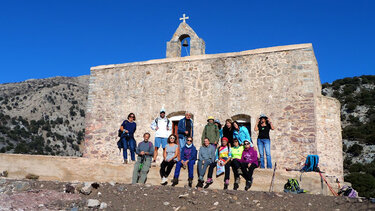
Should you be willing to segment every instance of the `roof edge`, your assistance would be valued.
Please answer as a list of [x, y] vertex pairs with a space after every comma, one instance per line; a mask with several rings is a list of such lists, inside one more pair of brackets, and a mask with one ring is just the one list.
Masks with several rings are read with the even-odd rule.
[[171, 58], [156, 59], [144, 61], [118, 64], [103, 65], [91, 67], [90, 69], [91, 71], [104, 69], [108, 69], [117, 67], [121, 67], [137, 65], [145, 65], [163, 63], [182, 61], [192, 61], [199, 60], [216, 58], [225, 57], [233, 57], [246, 55], [257, 54], [267, 53], [274, 52], [285, 51], [301, 49], [310, 48], [312, 49], [312, 43], [305, 43], [303, 44], [298, 44], [282, 46], [270, 47], [243, 51], [237, 52], [224, 53], [214, 54], [208, 54], [192, 56], [181, 57]]

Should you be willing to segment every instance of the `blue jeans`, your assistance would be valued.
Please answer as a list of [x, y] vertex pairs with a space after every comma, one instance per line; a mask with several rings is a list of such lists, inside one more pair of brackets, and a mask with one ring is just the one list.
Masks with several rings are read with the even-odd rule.
[[128, 137], [130, 138], [123, 137], [122, 140], [124, 149], [123, 147], [123, 156], [124, 160], [127, 160], [127, 149], [129, 149], [130, 150], [131, 158], [132, 161], [135, 161], [135, 156], [136, 140], [135, 142], [134, 138]]
[[181, 149], [185, 146], [186, 142], [186, 137], [184, 135], [180, 134], [179, 135], [179, 141], [180, 149]]
[[264, 161], [264, 150], [265, 150], [267, 162], [267, 168], [271, 169], [272, 167], [271, 155], [270, 146], [270, 139], [258, 139], [257, 142], [257, 144], [260, 156], [260, 160], [261, 164], [260, 168], [265, 168]]
[[164, 148], [165, 148], [167, 144], [167, 139], [169, 138], [155, 137], [155, 142], [154, 146], [158, 148], [160, 148], [160, 144], [164, 150]]
[[[189, 161], [188, 164], [188, 177], [189, 179], [193, 179], [194, 168], [195, 162], [196, 161]], [[182, 165], [181, 160], [177, 162], [174, 175], [174, 178], [179, 178], [180, 172]]]
[[204, 180], [204, 176], [208, 167], [209, 167], [212, 162], [209, 160], [205, 160], [203, 164], [202, 160], [199, 160], [198, 163], [198, 175], [200, 180]]

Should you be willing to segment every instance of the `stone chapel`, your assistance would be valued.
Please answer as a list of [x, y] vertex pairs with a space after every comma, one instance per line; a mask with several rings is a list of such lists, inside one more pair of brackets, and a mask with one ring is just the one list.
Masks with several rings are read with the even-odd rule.
[[[215, 54], [205, 54], [205, 43], [185, 21], [189, 18], [184, 16], [179, 26], [166, 46], [166, 58], [138, 62], [97, 66], [91, 68], [85, 132], [84, 157], [95, 158], [113, 162], [121, 162], [122, 158], [117, 147], [117, 131], [124, 119], [132, 112], [136, 115], [137, 130], [135, 136], [137, 143], [142, 141], [143, 132], [150, 132], [152, 143], [154, 139], [154, 133], [150, 128], [150, 124], [159, 114], [159, 110], [164, 107], [167, 115], [173, 123], [173, 133], [177, 124], [187, 110], [192, 113], [194, 124], [194, 143], [198, 149], [201, 144], [201, 134], [209, 116], [213, 116], [223, 122], [230, 117], [248, 127], [253, 141], [256, 145], [257, 134], [254, 130], [254, 125], [260, 114], [265, 114], [272, 119], [276, 129], [270, 133], [272, 162], [277, 162], [278, 168], [298, 168], [308, 154], [316, 154], [320, 156], [320, 168], [329, 174], [343, 178], [343, 163], [340, 118], [340, 103], [335, 99], [321, 95], [321, 85], [318, 66], [312, 44], [302, 44], [264, 48], [238, 52]], [[189, 41], [189, 56], [181, 57], [185, 47], [185, 40]]]

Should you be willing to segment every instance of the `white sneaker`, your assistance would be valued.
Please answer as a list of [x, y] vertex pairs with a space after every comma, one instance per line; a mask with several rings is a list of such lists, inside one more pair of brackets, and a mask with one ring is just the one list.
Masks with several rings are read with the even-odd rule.
[[167, 178], [163, 177], [161, 183], [161, 184], [165, 184], [163, 183], [167, 182]]

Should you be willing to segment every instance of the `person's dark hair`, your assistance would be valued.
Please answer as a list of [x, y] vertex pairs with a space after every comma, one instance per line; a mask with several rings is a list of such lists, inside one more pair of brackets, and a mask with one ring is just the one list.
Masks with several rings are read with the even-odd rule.
[[134, 113], [130, 113], [127, 118], [128, 120], [132, 114], [134, 117], [133, 119], [135, 122], [136, 118]]
[[193, 143], [193, 137], [190, 136], [186, 138], [186, 140], [190, 138], [192, 141]]
[[232, 124], [232, 125], [235, 130], [234, 124], [237, 124], [238, 126], [238, 128], [240, 128], [240, 124], [236, 121], [235, 120]]
[[219, 123], [214, 123], [219, 125], [217, 125], [219, 130], [220, 129], [222, 128], [222, 125]]
[[260, 119], [260, 120], [258, 124], [258, 127], [260, 127], [262, 123], [261, 122], [262, 119], [265, 119], [265, 122], [267, 126], [269, 124], [268, 119], [267, 117], [262, 117], [258, 119]]
[[147, 134], [150, 138], [151, 137], [150, 133], [146, 132], [146, 134], [145, 132], [143, 136], [144, 138]]
[[233, 144], [235, 142], [239, 142], [237, 138], [234, 138], [233, 140]]
[[171, 134], [168, 138], [167, 142], [168, 144], [173, 142], [170, 141], [171, 136], [172, 137], [176, 138], [175, 139], [174, 143], [176, 144], [177, 142], [177, 136], [173, 134]]

